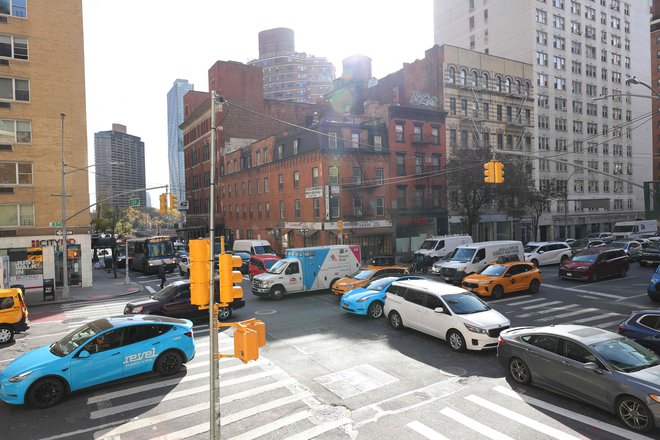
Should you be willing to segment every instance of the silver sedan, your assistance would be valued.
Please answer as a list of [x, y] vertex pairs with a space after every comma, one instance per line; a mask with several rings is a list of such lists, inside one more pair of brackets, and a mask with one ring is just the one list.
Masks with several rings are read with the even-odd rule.
[[521, 327], [505, 330], [500, 334], [497, 357], [499, 361], [508, 371], [509, 376], [519, 384], [533, 384], [596, 406], [613, 413], [630, 429], [640, 432], [648, 432], [660, 425], [660, 358], [634, 341], [615, 333], [597, 328], [574, 325], [557, 325], [544, 327]]

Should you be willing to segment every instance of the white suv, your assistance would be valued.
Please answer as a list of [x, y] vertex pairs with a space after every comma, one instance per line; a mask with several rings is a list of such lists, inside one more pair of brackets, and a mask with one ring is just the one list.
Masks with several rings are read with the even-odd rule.
[[386, 293], [384, 313], [394, 329], [401, 329], [405, 326], [447, 341], [451, 350], [459, 352], [470, 350], [495, 349], [498, 344], [498, 337], [501, 331], [510, 327], [510, 321], [483, 301], [463, 288], [440, 282], [423, 279], [408, 279], [392, 283]]
[[559, 264], [571, 258], [573, 254], [571, 247], [565, 242], [529, 242], [524, 247], [525, 261], [530, 262], [537, 266], [548, 264]]
[[180, 258], [179, 265], [179, 272], [181, 276], [188, 276], [190, 275], [189, 260], [189, 255], [185, 255]]

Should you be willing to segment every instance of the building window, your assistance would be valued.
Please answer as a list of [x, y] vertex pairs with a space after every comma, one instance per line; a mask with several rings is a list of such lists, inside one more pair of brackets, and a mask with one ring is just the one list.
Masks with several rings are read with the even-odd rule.
[[382, 168], [375, 168], [374, 179], [377, 184], [382, 185], [384, 182], [384, 169]]
[[374, 135], [374, 150], [377, 151], [381, 151], [382, 149], [382, 136], [378, 135]]
[[339, 174], [338, 167], [329, 167], [329, 183], [332, 185], [338, 185], [339, 183]]
[[399, 209], [405, 209], [406, 207], [406, 199], [407, 187], [398, 187], [397, 189], [397, 193], [396, 208]]
[[0, 227], [34, 226], [34, 206], [31, 204], [17, 205], [19, 204], [2, 204], [0, 207]]
[[315, 167], [312, 170], [312, 186], [317, 186], [319, 183], [319, 168]]
[[264, 177], [264, 193], [268, 193], [269, 191], [269, 179], [268, 177]]
[[416, 154], [414, 159], [415, 161], [415, 174], [419, 175], [423, 173], [423, 155], [417, 154]]
[[279, 175], [278, 176], [278, 187], [279, 191], [282, 191], [284, 186], [283, 181], [283, 175], [281, 174]]
[[338, 145], [338, 137], [337, 133], [333, 132], [329, 132], [328, 134], [328, 138], [329, 148], [332, 149], [337, 149]]
[[439, 143], [439, 128], [437, 127], [432, 127], [431, 130], [431, 143], [435, 145], [438, 145]]
[[285, 217], [285, 200], [284, 202], [283, 200], [279, 202], [280, 218], [280, 219], [284, 219]]
[[3, 119], [5, 120], [0, 120], [0, 143], [31, 143], [31, 122], [29, 121]]
[[277, 156], [280, 161], [283, 157], [284, 144], [283, 146], [283, 144], [279, 145], [278, 144], [277, 151]]
[[396, 158], [397, 174], [398, 176], [402, 176], [406, 175], [405, 164], [405, 154], [403, 153], [397, 153]]
[[363, 215], [363, 210], [362, 199], [356, 196], [353, 200], [354, 215], [359, 217]]
[[26, 0], [2, 0], [0, 3], [0, 14], [5, 15], [11, 15], [17, 17], [26, 18], [26, 11], [27, 7], [26, 4]]
[[24, 79], [4, 78], [0, 78], [0, 100], [19, 101], [26, 102], [30, 100], [29, 81]]
[[404, 142], [404, 125], [401, 123], [396, 123], [395, 126], [395, 140], [398, 142]]
[[297, 155], [299, 151], [299, 141], [298, 139], [294, 139], [293, 142], [293, 155]]
[[299, 173], [298, 171], [294, 171], [293, 176], [293, 188], [295, 189], [299, 188]]
[[330, 217], [334, 219], [339, 217], [341, 216], [340, 205], [340, 198], [334, 196], [330, 198]]
[[359, 148], [359, 133], [351, 133], [351, 144], [352, 148], [357, 149]]
[[362, 183], [362, 175], [361, 168], [359, 167], [353, 167], [352, 170], [352, 183], [354, 184], [358, 184], [358, 185]]
[[27, 38], [7, 35], [0, 35], [0, 57], [27, 60], [28, 58], [28, 42]]
[[314, 198], [313, 201], [313, 217], [316, 219], [320, 218], [320, 198]]
[[421, 143], [422, 141], [422, 126], [420, 125], [415, 124], [413, 127], [413, 142], [417, 143]]
[[382, 197], [377, 197], [375, 200], [375, 208], [376, 216], [383, 216], [384, 214], [384, 198]]
[[270, 203], [268, 202], [265, 203], [265, 208], [266, 218], [270, 218]]
[[0, 185], [30, 185], [33, 183], [32, 178], [32, 164], [23, 162], [0, 162]]
[[294, 202], [294, 210], [296, 220], [301, 218], [301, 208], [300, 201], [299, 199], [295, 199]]

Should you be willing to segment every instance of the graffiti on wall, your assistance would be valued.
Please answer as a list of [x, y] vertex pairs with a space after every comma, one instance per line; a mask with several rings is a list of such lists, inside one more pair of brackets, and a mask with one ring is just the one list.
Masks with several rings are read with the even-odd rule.
[[433, 96], [427, 93], [424, 93], [420, 91], [413, 91], [410, 101], [411, 105], [416, 105], [428, 107], [437, 108], [438, 100], [437, 96]]

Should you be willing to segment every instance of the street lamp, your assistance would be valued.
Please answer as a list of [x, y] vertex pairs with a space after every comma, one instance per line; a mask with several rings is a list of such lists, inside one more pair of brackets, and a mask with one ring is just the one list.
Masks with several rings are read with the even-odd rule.
[[306, 240], [306, 235], [309, 231], [310, 230], [307, 226], [303, 226], [298, 230], [303, 234], [304, 242], [304, 247], [307, 247]]
[[656, 99], [660, 99], [660, 93], [658, 92], [649, 85], [646, 83], [637, 79], [636, 76], [628, 76], [627, 74], [627, 78], [625, 81], [626, 85], [641, 85], [645, 87], [650, 90], [654, 94]]

